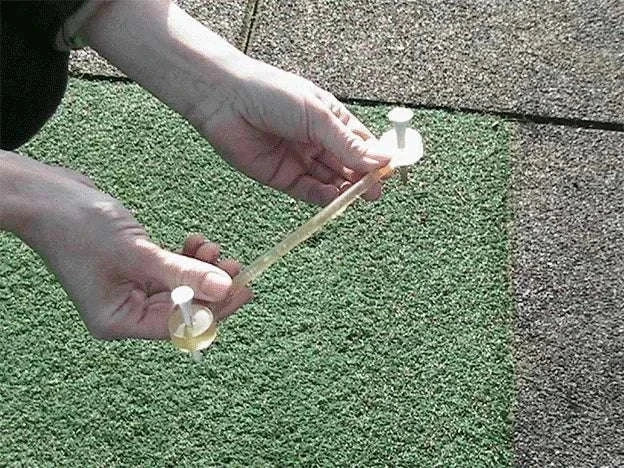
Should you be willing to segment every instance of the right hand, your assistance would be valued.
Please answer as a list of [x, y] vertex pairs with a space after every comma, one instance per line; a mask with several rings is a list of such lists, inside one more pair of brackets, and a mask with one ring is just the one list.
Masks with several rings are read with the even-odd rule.
[[[108, 2], [82, 27], [81, 34], [89, 44], [138, 83], [182, 115], [198, 129], [230, 164], [250, 177], [264, 184], [311, 203], [326, 205], [364, 175], [387, 164], [394, 155], [373, 143], [373, 134], [331, 94], [303, 78], [249, 57], [184, 12], [169, 0], [142, 2]], [[381, 184], [375, 184], [363, 197], [369, 199], [381, 197]]]
[[[393, 154], [371, 143], [377, 139], [335, 96], [305, 79], [262, 62], [243, 57], [239, 68], [250, 70], [242, 74], [244, 79], [233, 79], [229, 92], [223, 92], [224, 97], [207, 96], [190, 114], [190, 120], [226, 160], [242, 172], [260, 182], [302, 200], [320, 205], [326, 205], [367, 173], [385, 165], [391, 160]], [[381, 184], [377, 183], [364, 195], [365, 199], [376, 199], [381, 196]], [[223, 102], [217, 113], [212, 108], [220, 98]]]
[[163, 250], [149, 239], [144, 228], [117, 200], [99, 191], [88, 178], [68, 170], [50, 167], [33, 160], [20, 158], [20, 196], [28, 202], [27, 216], [20, 225], [18, 235], [41, 255], [77, 307], [89, 331], [100, 339], [132, 338], [165, 339], [169, 337], [167, 321], [173, 310], [169, 292], [179, 285], [189, 285], [194, 289], [197, 299], [208, 303], [219, 320], [225, 318], [251, 299], [251, 291], [245, 288], [228, 297], [232, 277], [241, 269], [237, 262], [227, 261], [218, 264], [218, 246], [206, 243], [200, 236], [190, 236], [181, 255]]

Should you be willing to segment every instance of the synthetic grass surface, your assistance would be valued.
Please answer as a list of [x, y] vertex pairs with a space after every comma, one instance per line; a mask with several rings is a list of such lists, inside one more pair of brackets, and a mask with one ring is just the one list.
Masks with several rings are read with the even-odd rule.
[[[0, 234], [0, 396], [0, 463], [44, 466], [77, 465], [351, 465], [503, 466], [511, 464], [511, 406], [514, 395], [511, 352], [511, 304], [507, 276], [507, 234], [508, 132], [505, 123], [494, 118], [418, 111], [414, 122], [424, 135], [427, 156], [404, 188], [394, 179], [387, 183], [384, 197], [376, 203], [359, 202], [318, 235], [286, 257], [256, 282], [257, 299], [221, 327], [219, 340], [199, 366], [164, 342], [98, 342], [89, 336], [72, 304], [36, 255], [12, 236]], [[190, 230], [221, 243], [225, 254], [248, 262], [318, 210], [255, 183], [230, 169], [189, 125], [135, 85], [73, 81], [57, 115], [23, 151], [38, 159], [83, 171], [132, 210], [158, 243], [176, 249]], [[385, 107], [352, 107], [353, 111], [377, 134], [386, 128]]]

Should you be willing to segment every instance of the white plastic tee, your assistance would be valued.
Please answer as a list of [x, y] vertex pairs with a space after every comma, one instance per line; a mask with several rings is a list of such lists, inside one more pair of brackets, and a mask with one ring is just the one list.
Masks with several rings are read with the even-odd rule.
[[384, 133], [380, 139], [380, 144], [397, 153], [389, 165], [399, 169], [403, 183], [407, 183], [407, 166], [412, 165], [422, 158], [423, 154], [423, 147], [422, 138], [418, 131], [408, 126], [414, 114], [410, 109], [402, 108], [394, 108], [387, 114], [388, 118], [392, 123], [394, 128]]
[[[174, 305], [180, 307], [182, 317], [186, 327], [193, 328], [192, 303], [194, 296], [194, 292], [192, 288], [188, 286], [181, 286], [174, 289], [171, 293], [171, 298]], [[190, 354], [195, 362], [200, 362], [203, 356], [201, 350], [195, 350]]]
[[192, 288], [188, 286], [181, 286], [174, 289], [171, 293], [171, 298], [174, 306], [179, 306], [181, 310], [183, 319], [186, 326], [193, 327], [193, 322], [191, 312], [191, 307], [192, 301], [194, 297], [194, 292]]
[[402, 108], [393, 108], [388, 114], [388, 119], [393, 123], [395, 132], [396, 132], [397, 144], [398, 149], [404, 149], [406, 141], [405, 140], [406, 129], [407, 129], [410, 122], [413, 117], [413, 113], [410, 109]]

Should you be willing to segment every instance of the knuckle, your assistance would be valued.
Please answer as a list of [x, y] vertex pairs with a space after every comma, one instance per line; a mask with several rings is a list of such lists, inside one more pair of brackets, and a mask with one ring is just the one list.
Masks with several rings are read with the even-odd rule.
[[345, 142], [345, 152], [349, 154], [355, 155], [358, 157], [364, 156], [366, 154], [365, 147], [361, 144], [361, 140], [357, 138], [349, 136]]

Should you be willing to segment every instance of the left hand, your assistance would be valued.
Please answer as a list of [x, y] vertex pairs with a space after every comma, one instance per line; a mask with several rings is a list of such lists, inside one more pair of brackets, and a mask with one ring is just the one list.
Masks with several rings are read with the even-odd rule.
[[164, 249], [152, 242], [144, 228], [119, 201], [97, 189], [91, 180], [73, 171], [56, 168], [9, 152], [2, 158], [5, 186], [9, 186], [6, 198], [19, 209], [8, 209], [6, 228], [18, 236], [40, 255], [74, 303], [91, 334], [100, 339], [134, 338], [161, 339], [169, 337], [167, 322], [173, 310], [169, 292], [177, 286], [188, 285], [195, 291], [196, 300], [207, 303], [219, 321], [233, 313], [252, 298], [252, 292], [247, 288], [231, 291], [232, 278], [240, 269], [240, 264], [231, 260], [219, 261], [219, 245], [205, 242], [202, 236], [195, 235], [188, 238], [181, 255]]

